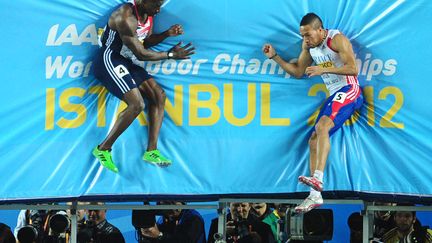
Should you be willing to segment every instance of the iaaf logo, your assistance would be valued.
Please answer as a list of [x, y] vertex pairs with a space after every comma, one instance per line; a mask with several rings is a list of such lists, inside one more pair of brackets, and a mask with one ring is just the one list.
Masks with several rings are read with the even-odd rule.
[[98, 45], [98, 41], [97, 29], [95, 24], [87, 25], [81, 33], [79, 33], [75, 24], [71, 24], [67, 26], [63, 31], [59, 30], [60, 25], [56, 24], [50, 28], [46, 44], [46, 46], [59, 46], [65, 43], [70, 43], [73, 45], [81, 45], [85, 43], [89, 43], [92, 45]]

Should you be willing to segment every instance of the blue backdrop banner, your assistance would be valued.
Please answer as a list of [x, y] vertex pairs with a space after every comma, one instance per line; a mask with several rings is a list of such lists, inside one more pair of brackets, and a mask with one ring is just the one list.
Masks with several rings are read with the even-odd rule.
[[430, 29], [432, 2], [427, 0], [407, 1], [402, 0], [328, 1], [280, 0], [218, 0], [165, 0], [160, 13], [155, 18], [155, 33], [162, 32], [174, 24], [182, 24], [185, 34], [167, 40], [153, 49], [164, 52], [180, 41], [193, 43], [197, 53], [189, 60], [168, 60], [140, 63], [152, 74], [167, 93], [165, 118], [160, 134], [159, 149], [174, 161], [171, 167], [163, 168], [155, 167], [141, 160], [147, 144], [147, 116], [143, 112], [113, 145], [113, 156], [120, 170], [118, 174], [103, 169], [91, 154], [92, 149], [104, 139], [118, 114], [126, 106], [105, 90], [93, 74], [92, 61], [97, 49], [97, 30], [104, 27], [111, 12], [124, 2], [116, 0], [82, 1], [40, 0], [2, 1], [0, 11], [0, 27], [5, 35], [0, 39], [2, 80], [0, 116], [0, 169], [1, 175], [0, 200], [91, 196], [152, 195], [199, 195], [278, 193], [302, 192], [309, 189], [297, 183], [297, 176], [309, 173], [308, 137], [320, 106], [328, 94], [320, 77], [294, 79], [261, 53], [263, 43], [272, 43], [285, 61], [297, 58], [301, 48], [299, 21], [305, 13], [314, 12], [321, 16], [325, 28], [340, 29], [352, 42], [359, 70], [359, 78], [367, 104], [331, 138], [331, 149], [324, 178], [327, 190], [413, 195], [432, 197], [432, 179], [428, 171], [432, 161], [432, 129], [430, 125], [432, 101], [429, 97], [432, 84], [428, 72], [432, 64], [427, 59], [432, 53], [428, 43], [432, 36]]

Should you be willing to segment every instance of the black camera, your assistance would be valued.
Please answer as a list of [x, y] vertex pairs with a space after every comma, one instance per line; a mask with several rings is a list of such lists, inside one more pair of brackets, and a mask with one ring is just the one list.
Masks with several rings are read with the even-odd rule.
[[57, 213], [51, 216], [49, 222], [49, 226], [53, 234], [60, 234], [65, 233], [70, 231], [70, 220], [68, 216], [63, 212], [57, 212]]
[[37, 243], [40, 234], [38, 229], [32, 225], [28, 225], [23, 227], [22, 227], [18, 230], [17, 237], [20, 243], [32, 243], [36, 241]]
[[50, 230], [48, 234], [45, 238], [46, 238], [45, 242], [48, 243], [67, 243], [67, 235], [70, 234], [70, 229], [71, 223], [69, 218], [65, 211], [49, 211], [48, 214], [49, 221], [48, 223]]
[[156, 224], [155, 217], [157, 215], [162, 215], [162, 211], [160, 210], [133, 210], [132, 213], [132, 225], [135, 227], [136, 231], [136, 235], [138, 242], [143, 243], [150, 243], [157, 242], [157, 240], [156, 239], [148, 238], [142, 235], [140, 231], [141, 227], [143, 229], [152, 227]]
[[233, 232], [229, 236], [229, 238], [241, 239], [246, 237], [250, 235], [250, 225], [247, 220], [241, 220], [237, 221], [233, 221], [228, 225], [234, 228]]
[[245, 220], [241, 220], [239, 221], [235, 221], [234, 223], [236, 235], [239, 237], [237, 238], [243, 238], [249, 235], [250, 233], [250, 228], [248, 222]]
[[91, 240], [95, 240], [95, 239], [97, 236], [97, 230], [95, 222], [90, 220], [86, 220], [77, 224], [78, 228], [77, 233], [77, 242], [82, 243], [90, 242]]
[[21, 243], [25, 243], [42, 242], [44, 238], [43, 225], [46, 218], [46, 211], [42, 210], [28, 210], [30, 211], [26, 211], [26, 218], [28, 223], [26, 226], [22, 227], [18, 230], [17, 238]]
[[143, 228], [149, 228], [154, 226], [156, 222], [155, 221], [155, 216], [162, 214], [157, 210], [133, 210], [132, 213], [132, 224], [136, 229]]
[[[68, 217], [64, 211], [57, 211], [33, 210], [28, 211], [26, 218], [29, 224], [19, 229], [17, 235], [18, 239], [21, 243], [44, 242], [50, 243], [65, 242], [65, 237], [60, 235], [69, 232], [70, 225], [70, 221]], [[49, 232], [48, 229], [44, 229], [44, 226], [47, 222], [50, 230]]]
[[309, 212], [302, 214], [296, 214], [291, 207], [287, 212], [285, 218], [284, 230], [290, 240], [297, 240], [320, 241], [327, 241], [332, 239], [333, 235], [333, 214], [332, 210], [328, 209], [315, 209]]

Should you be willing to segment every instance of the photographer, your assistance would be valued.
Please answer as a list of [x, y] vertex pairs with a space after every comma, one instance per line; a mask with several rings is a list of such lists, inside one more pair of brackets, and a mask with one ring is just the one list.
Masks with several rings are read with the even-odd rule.
[[[138, 226], [141, 237], [140, 236], [139, 242], [144, 243], [151, 243], [155, 242], [162, 243], [206, 243], [205, 235], [204, 222], [200, 214], [196, 210], [190, 209], [174, 209], [172, 210], [161, 210], [156, 212], [144, 211], [143, 217], [147, 217], [150, 213], [151, 220], [146, 220], [149, 221], [154, 220], [154, 215], [156, 214], [162, 216], [158, 219], [157, 223], [150, 227], [139, 227], [139, 225], [133, 225]], [[165, 201], [160, 203], [160, 205], [185, 205], [181, 202]]]
[[[272, 243], [276, 241], [271, 230], [270, 226], [263, 222], [258, 219], [258, 217], [250, 213], [251, 207], [251, 203], [230, 203], [230, 213], [227, 214], [226, 232], [227, 238], [227, 243], [248, 243], [253, 242]], [[210, 243], [214, 243], [215, 239], [214, 235], [217, 233], [218, 223], [218, 217], [212, 220], [209, 232], [208, 241]]]
[[[255, 214], [258, 218], [260, 220], [265, 223], [269, 225], [273, 233], [274, 239], [278, 239], [278, 230], [277, 232], [278, 227], [278, 223], [281, 218], [279, 214], [277, 209], [272, 210], [269, 205], [270, 204], [264, 203], [252, 203], [252, 208]], [[275, 242], [281, 243], [280, 242], [282, 241], [278, 240]]]
[[19, 242], [24, 243], [31, 243], [35, 242], [37, 243], [41, 243], [45, 242], [49, 232], [48, 223], [49, 219], [48, 216], [51, 211], [39, 210], [21, 210], [18, 217], [17, 226], [14, 231], [15, 235]]
[[384, 243], [432, 243], [432, 231], [426, 227], [422, 227], [418, 220], [416, 218], [416, 211], [397, 211], [394, 215], [394, 219], [396, 227], [392, 229], [384, 235], [382, 239]]
[[15, 230], [16, 237], [20, 243], [65, 243], [69, 241], [70, 231], [70, 220], [65, 211], [49, 210], [48, 211], [42, 210], [22, 210], [19, 215], [18, 218], [17, 226]]
[[[106, 220], [106, 210], [86, 210], [87, 218], [88, 220], [78, 226], [78, 242], [81, 243], [124, 243], [125, 241], [123, 236], [118, 228], [111, 224]], [[104, 204], [98, 203], [99, 206]]]
[[[394, 215], [395, 211], [375, 211], [374, 214], [373, 232], [373, 236], [374, 238], [379, 239], [383, 237], [383, 235], [395, 227], [396, 227], [396, 225], [394, 221]], [[395, 206], [396, 204], [397, 203], [379, 202], [375, 202], [374, 205], [381, 206]]]

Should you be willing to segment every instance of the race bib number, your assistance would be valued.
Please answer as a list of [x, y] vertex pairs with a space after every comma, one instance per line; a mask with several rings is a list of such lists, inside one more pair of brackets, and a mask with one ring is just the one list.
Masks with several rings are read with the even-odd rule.
[[337, 92], [334, 97], [332, 101], [335, 101], [340, 103], [344, 103], [344, 102], [346, 98], [347, 94], [343, 92]]
[[115, 67], [114, 70], [118, 77], [122, 78], [124, 76], [129, 74], [129, 73], [126, 67], [122, 65], [119, 65]]

